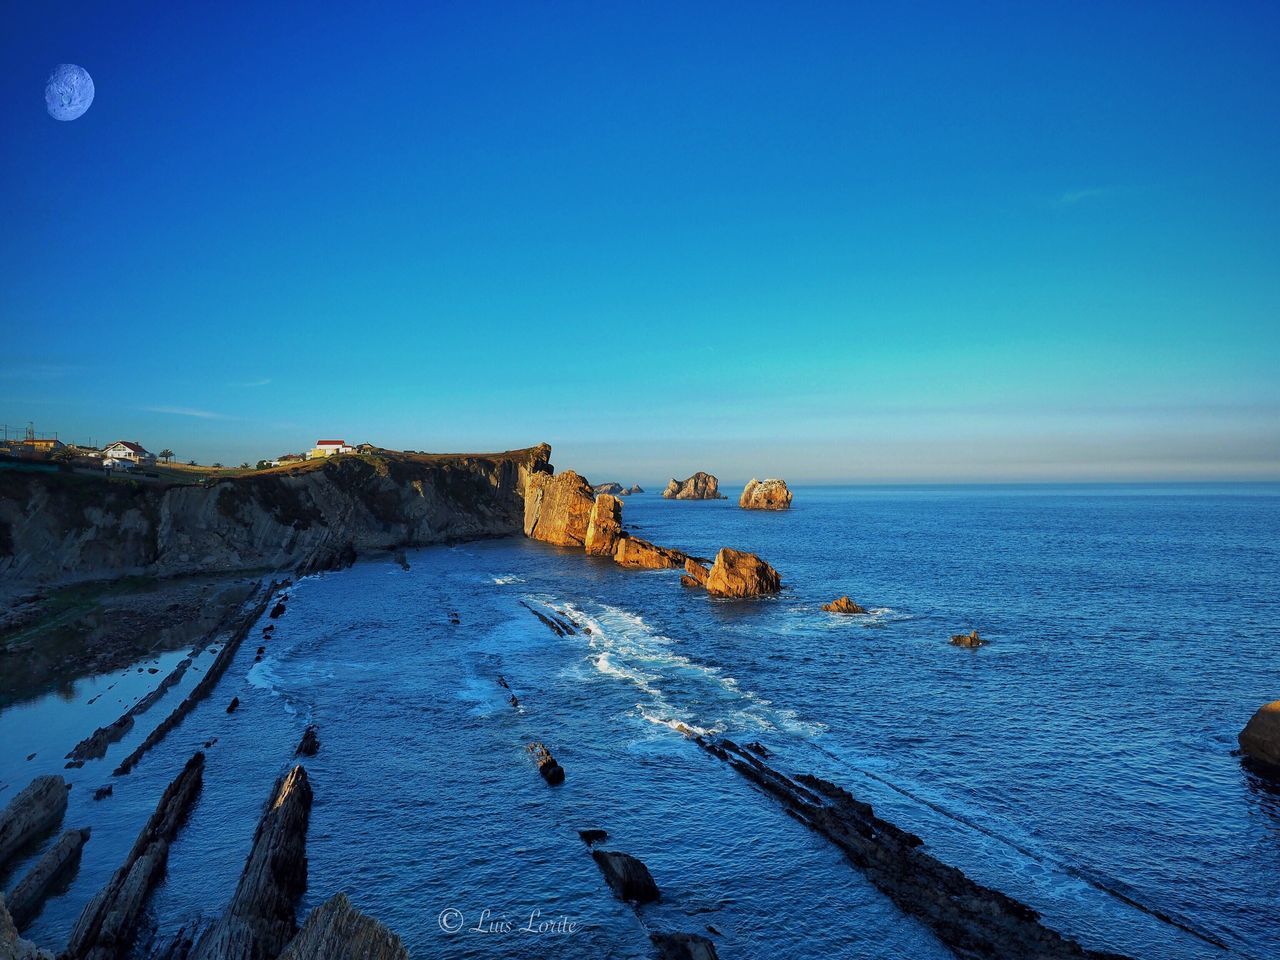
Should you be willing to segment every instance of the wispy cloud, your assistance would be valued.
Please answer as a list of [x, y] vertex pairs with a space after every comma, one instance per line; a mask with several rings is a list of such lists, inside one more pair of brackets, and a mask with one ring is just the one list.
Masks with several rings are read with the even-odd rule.
[[214, 420], [226, 420], [235, 419], [228, 415], [216, 412], [193, 408], [177, 406], [149, 406], [141, 408], [147, 412]]
[[272, 383], [272, 378], [262, 378], [246, 381], [232, 381], [231, 386], [239, 388], [254, 388], [266, 386]]

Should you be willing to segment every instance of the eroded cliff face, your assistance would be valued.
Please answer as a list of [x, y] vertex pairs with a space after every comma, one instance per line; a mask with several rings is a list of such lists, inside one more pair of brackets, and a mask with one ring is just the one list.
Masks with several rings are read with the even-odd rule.
[[530, 476], [549, 471], [550, 446], [541, 446], [498, 454], [462, 455], [413, 455], [388, 452], [335, 458], [303, 469], [225, 479], [202, 485], [172, 485], [113, 481], [76, 475], [0, 473], [0, 578], [12, 585], [52, 584], [142, 574], [162, 576], [257, 569], [325, 569], [367, 551], [516, 534], [522, 531], [525, 489]]

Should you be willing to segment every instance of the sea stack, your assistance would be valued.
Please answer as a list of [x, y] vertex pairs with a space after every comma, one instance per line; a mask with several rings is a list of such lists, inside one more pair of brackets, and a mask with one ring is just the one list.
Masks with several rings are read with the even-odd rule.
[[793, 496], [784, 480], [773, 478], [762, 481], [753, 478], [744, 488], [739, 501], [740, 508], [755, 510], [786, 510], [790, 508]]
[[960, 647], [975, 649], [988, 643], [985, 639], [981, 638], [977, 630], [973, 630], [966, 634], [953, 635], [950, 640], [950, 644]]
[[718, 480], [715, 476], [699, 471], [682, 482], [672, 478], [663, 492], [662, 496], [667, 499], [692, 500], [707, 500], [728, 499], [719, 492]]
[[854, 615], [867, 613], [866, 609], [850, 599], [846, 594], [833, 601], [822, 606], [823, 611], [841, 614], [850, 614]]
[[1280, 775], [1280, 699], [1266, 704], [1259, 708], [1239, 735], [1238, 738], [1241, 749], [1248, 758], [1263, 767], [1271, 774]]
[[622, 503], [618, 496], [607, 494], [600, 494], [596, 498], [589, 516], [588, 526], [585, 538], [585, 550], [589, 555], [612, 557], [622, 535]]
[[707, 591], [714, 596], [729, 598], [748, 598], [777, 593], [781, 588], [780, 576], [774, 568], [754, 554], [723, 547], [718, 553], [705, 584]]
[[683, 567], [687, 558], [682, 552], [656, 545], [640, 538], [625, 536], [618, 540], [614, 556], [615, 562], [622, 566], [637, 569], [673, 569]]
[[581, 547], [585, 544], [591, 514], [595, 501], [594, 491], [585, 479], [571, 469], [560, 474], [534, 473], [528, 477], [524, 509], [524, 533], [530, 538], [562, 546]]

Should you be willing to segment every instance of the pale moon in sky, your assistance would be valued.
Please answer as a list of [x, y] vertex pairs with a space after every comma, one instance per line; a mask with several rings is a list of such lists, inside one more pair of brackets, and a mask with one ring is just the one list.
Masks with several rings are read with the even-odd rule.
[[88, 72], [78, 65], [70, 64], [58, 64], [48, 78], [45, 90], [45, 97], [48, 113], [57, 120], [68, 121], [77, 119], [88, 110], [94, 98], [95, 91], [93, 82]]

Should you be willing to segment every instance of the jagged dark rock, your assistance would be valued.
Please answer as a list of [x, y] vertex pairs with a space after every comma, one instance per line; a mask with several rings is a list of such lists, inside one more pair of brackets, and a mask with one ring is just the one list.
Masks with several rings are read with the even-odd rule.
[[153, 814], [146, 823], [124, 861], [107, 884], [84, 908], [73, 930], [62, 960], [117, 960], [125, 954], [132, 942], [137, 924], [152, 889], [164, 872], [170, 846], [199, 795], [203, 783], [204, 754], [196, 752], [165, 790]]
[[250, 853], [230, 903], [224, 913], [199, 939], [190, 956], [192, 960], [274, 960], [297, 933], [296, 905], [307, 885], [306, 836], [313, 794], [305, 770], [296, 766], [277, 781], [268, 805], [259, 822]]
[[620, 852], [595, 849], [591, 855], [618, 899], [638, 904], [642, 904], [657, 901], [660, 897], [660, 892], [647, 866], [636, 857]]
[[44, 854], [13, 889], [8, 898], [8, 908], [14, 924], [19, 929], [25, 928], [38, 915], [54, 886], [76, 870], [79, 864], [81, 851], [90, 836], [89, 828], [67, 830]]
[[31, 842], [53, 830], [61, 822], [66, 810], [69, 787], [61, 776], [45, 775], [36, 778], [12, 799], [0, 815], [0, 871]]
[[280, 956], [278, 960], [409, 960], [409, 954], [398, 937], [379, 922], [355, 909], [344, 893], [339, 893], [311, 912], [301, 930]]
[[529, 745], [527, 749], [533, 755], [539, 773], [548, 784], [554, 786], [562, 784], [565, 779], [565, 772], [546, 746], [540, 742], [536, 742]]
[[226, 713], [230, 714], [237, 710], [240, 702], [238, 696], [234, 696], [226, 708]]
[[969, 960], [1125, 960], [1122, 955], [1089, 950], [1044, 925], [1037, 911], [1005, 894], [976, 883], [959, 870], [943, 863], [925, 851], [920, 838], [876, 816], [871, 806], [860, 801], [835, 784], [810, 775], [788, 777], [726, 739], [697, 738], [695, 742], [779, 801], [788, 813], [831, 842], [884, 893], [904, 911], [922, 920], [957, 956]]
[[560, 637], [564, 637], [566, 633], [564, 626], [560, 624], [550, 617], [531, 606], [526, 602], [522, 600], [520, 604], [530, 611], [540, 621]]
[[714, 943], [706, 937], [698, 934], [684, 933], [665, 933], [655, 932], [650, 934], [650, 938], [659, 953], [659, 960], [719, 960]]
[[608, 833], [605, 829], [589, 828], [587, 829], [580, 829], [578, 832], [580, 838], [589, 846], [606, 841], [608, 838]]
[[38, 948], [31, 942], [21, 939], [6, 907], [4, 895], [0, 892], [0, 960], [54, 960], [52, 953]]
[[306, 728], [302, 737], [295, 751], [295, 755], [306, 756], [313, 756], [317, 754], [320, 747], [320, 742], [318, 738], [318, 727], [314, 724], [310, 724]]
[[93, 800], [100, 801], [113, 795], [113, 785], [107, 784], [96, 789], [93, 795]]
[[1241, 749], [1258, 771], [1270, 777], [1280, 778], [1280, 699], [1266, 704], [1257, 710], [1238, 737]]
[[957, 646], [966, 648], [975, 649], [988, 643], [989, 642], [981, 638], [975, 629], [968, 634], [953, 635], [950, 640], [951, 644]]

